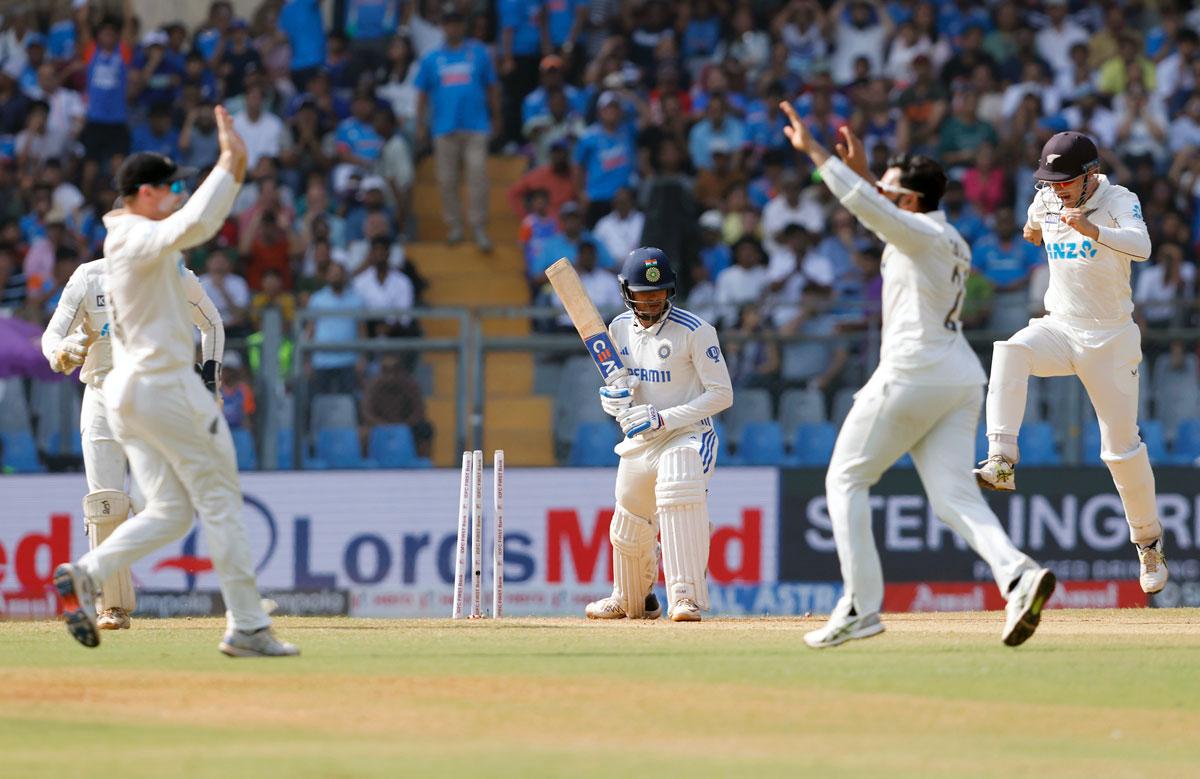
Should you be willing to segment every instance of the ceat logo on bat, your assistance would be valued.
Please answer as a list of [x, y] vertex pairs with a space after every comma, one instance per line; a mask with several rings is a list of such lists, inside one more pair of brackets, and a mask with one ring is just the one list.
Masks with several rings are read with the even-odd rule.
[[591, 338], [586, 341], [587, 346], [602, 374], [606, 378], [621, 367], [619, 360], [616, 356], [606, 334], [602, 333]]
[[[159, 561], [152, 567], [155, 573], [175, 569], [185, 575], [185, 586], [188, 591], [194, 590], [198, 576], [214, 570], [211, 558], [199, 555], [199, 535], [200, 529], [199, 524], [184, 538], [179, 554]], [[250, 496], [244, 496], [243, 521], [247, 527], [256, 522], [265, 526], [267, 542], [266, 548], [255, 565], [255, 574], [260, 573], [265, 567], [274, 553], [277, 543], [277, 527], [275, 519], [269, 509], [260, 501]]]

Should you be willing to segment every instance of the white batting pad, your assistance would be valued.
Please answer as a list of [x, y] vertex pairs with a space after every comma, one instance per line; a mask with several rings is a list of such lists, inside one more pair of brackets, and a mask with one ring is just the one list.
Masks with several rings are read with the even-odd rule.
[[1144, 443], [1130, 453], [1118, 456], [1102, 453], [1102, 457], [1109, 469], [1123, 504], [1130, 529], [1131, 542], [1139, 544], [1151, 543], [1162, 535], [1162, 531], [1156, 505], [1155, 482], [1146, 447]]
[[628, 512], [618, 503], [614, 512], [609, 533], [613, 549], [614, 597], [620, 602], [628, 618], [633, 619], [643, 618], [645, 613], [645, 599], [651, 588], [657, 572], [657, 564], [655, 544], [656, 529], [651, 521]]
[[[89, 493], [83, 500], [83, 509], [89, 540], [89, 547], [93, 550], [112, 534], [119, 524], [127, 518], [130, 508], [130, 498], [122, 491], [105, 489]], [[129, 568], [124, 568], [101, 583], [101, 596], [97, 600], [97, 608], [102, 611], [107, 608], [118, 607], [132, 612], [137, 604]]]
[[709, 607], [706, 577], [710, 542], [710, 527], [701, 459], [698, 451], [690, 447], [675, 447], [665, 451], [659, 460], [656, 499], [668, 596], [672, 605], [685, 598], [693, 599], [703, 610]]
[[994, 343], [992, 369], [986, 400], [987, 431], [990, 441], [989, 454], [1002, 454], [1014, 463], [1019, 462], [1019, 453], [1015, 443], [999, 443], [993, 435], [1011, 435], [1014, 441], [1022, 424], [1026, 406], [1032, 354], [1031, 348], [1023, 344], [1000, 341]]

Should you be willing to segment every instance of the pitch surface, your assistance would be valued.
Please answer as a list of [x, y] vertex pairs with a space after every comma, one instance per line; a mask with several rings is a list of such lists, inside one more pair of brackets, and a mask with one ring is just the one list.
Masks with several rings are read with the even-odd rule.
[[277, 777], [546, 776], [1014, 776], [1099, 777], [1198, 774], [1200, 765], [1200, 615], [1196, 610], [1049, 611], [1035, 639], [1015, 651], [1000, 645], [1000, 614], [888, 615], [883, 636], [819, 652], [805, 648], [800, 639], [819, 619], [712, 620], [696, 625], [535, 619], [471, 622], [281, 618], [278, 632], [303, 646], [301, 659], [231, 661], [216, 652], [222, 624], [216, 619], [138, 620], [131, 632], [107, 633], [96, 651], [77, 646], [58, 623], [7, 623], [0, 627], [0, 774], [16, 777]]

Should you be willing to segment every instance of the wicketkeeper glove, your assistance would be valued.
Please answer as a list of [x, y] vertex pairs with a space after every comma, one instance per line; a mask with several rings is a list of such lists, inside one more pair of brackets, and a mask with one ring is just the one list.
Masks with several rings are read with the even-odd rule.
[[196, 373], [202, 378], [207, 390], [211, 393], [215, 395], [219, 394], [220, 389], [221, 367], [221, 363], [214, 360], [208, 360], [202, 364], [195, 364]]
[[51, 365], [52, 369], [60, 373], [68, 374], [83, 364], [86, 358], [92, 339], [89, 334], [84, 331], [80, 331], [67, 337], [60, 341], [53, 354], [53, 359]]
[[663, 428], [664, 424], [659, 412], [651, 404], [644, 404], [629, 408], [618, 416], [617, 420], [627, 438], [644, 433], [652, 432]]

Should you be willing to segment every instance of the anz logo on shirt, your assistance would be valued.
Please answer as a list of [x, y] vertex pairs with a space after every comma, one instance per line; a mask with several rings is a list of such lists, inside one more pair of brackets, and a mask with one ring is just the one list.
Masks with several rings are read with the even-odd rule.
[[1059, 260], [1088, 259], [1096, 256], [1097, 250], [1089, 239], [1082, 242], [1066, 242], [1046, 243], [1047, 256], [1049, 260]]

